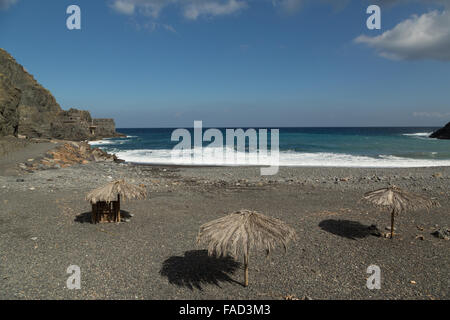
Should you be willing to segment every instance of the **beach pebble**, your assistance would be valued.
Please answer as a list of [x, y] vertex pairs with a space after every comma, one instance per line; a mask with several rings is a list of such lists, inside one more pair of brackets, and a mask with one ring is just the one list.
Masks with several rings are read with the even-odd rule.
[[435, 178], [441, 178], [442, 177], [442, 173], [438, 172], [431, 175]]
[[432, 235], [440, 239], [449, 240], [450, 240], [450, 230], [447, 228], [440, 228], [432, 233]]

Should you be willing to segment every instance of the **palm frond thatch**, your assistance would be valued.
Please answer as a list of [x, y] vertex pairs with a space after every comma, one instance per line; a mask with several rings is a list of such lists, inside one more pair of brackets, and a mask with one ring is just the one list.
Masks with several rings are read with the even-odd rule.
[[396, 215], [406, 211], [422, 209], [430, 209], [433, 207], [441, 205], [437, 201], [415, 193], [408, 192], [396, 186], [389, 186], [389, 187], [380, 189], [366, 193], [363, 198], [363, 200], [372, 204], [378, 207], [392, 210]]
[[436, 200], [428, 198], [427, 197], [406, 191], [396, 186], [389, 186], [389, 187], [380, 189], [366, 193], [362, 199], [362, 200], [370, 203], [380, 208], [385, 208], [391, 210], [391, 240], [394, 236], [394, 224], [395, 216], [406, 211], [421, 209], [430, 209], [441, 205]]
[[200, 228], [197, 238], [197, 242], [208, 242], [208, 255], [216, 255], [220, 257], [230, 255], [235, 258], [241, 256], [248, 257], [250, 248], [261, 249], [265, 249], [268, 255], [279, 242], [286, 250], [288, 241], [296, 239], [296, 234], [294, 229], [287, 225], [281, 220], [269, 217], [257, 212], [248, 210], [241, 210], [204, 224]]
[[249, 255], [250, 249], [265, 249], [268, 256], [273, 249], [279, 242], [287, 251], [287, 245], [290, 240], [296, 239], [296, 235], [295, 230], [284, 223], [281, 220], [269, 217], [257, 212], [248, 210], [241, 210], [202, 225], [197, 238], [197, 242], [208, 242], [208, 255], [215, 255], [220, 257], [231, 256], [237, 259], [241, 254], [244, 258], [245, 286], [248, 286], [248, 273]]
[[126, 182], [123, 180], [118, 180], [110, 183], [102, 187], [96, 189], [90, 192], [86, 196], [86, 200], [93, 204], [100, 202], [105, 202], [109, 203], [117, 200], [119, 195], [122, 200], [143, 199], [146, 197], [146, 189]]

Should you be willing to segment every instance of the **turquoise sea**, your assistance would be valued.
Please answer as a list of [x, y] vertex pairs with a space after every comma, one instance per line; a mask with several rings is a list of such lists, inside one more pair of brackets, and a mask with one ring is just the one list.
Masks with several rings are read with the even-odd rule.
[[[280, 166], [325, 166], [348, 167], [415, 167], [450, 166], [450, 140], [440, 140], [428, 138], [430, 134], [438, 128], [432, 127], [363, 127], [359, 128], [280, 128], [279, 143], [280, 154], [279, 159]], [[155, 164], [174, 164], [171, 155], [172, 148], [179, 142], [170, 140], [174, 128], [120, 128], [116, 130], [125, 134], [126, 138], [109, 139], [91, 142], [91, 144], [112, 153], [116, 153], [120, 158], [129, 162]], [[202, 163], [193, 161], [185, 164], [198, 165], [233, 165], [212, 153], [204, 156]], [[207, 148], [209, 141], [203, 144]], [[220, 129], [225, 136], [225, 129]]]

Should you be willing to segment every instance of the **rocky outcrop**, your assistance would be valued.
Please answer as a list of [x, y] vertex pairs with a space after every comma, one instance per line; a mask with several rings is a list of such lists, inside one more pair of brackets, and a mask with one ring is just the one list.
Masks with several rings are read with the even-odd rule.
[[57, 119], [58, 121], [53, 122], [51, 128], [51, 134], [53, 138], [79, 141], [92, 139], [97, 137], [89, 129], [92, 120], [91, 116], [89, 112], [75, 109], [72, 108], [67, 111], [63, 111], [59, 112]]
[[96, 136], [103, 138], [109, 137], [117, 135], [115, 127], [115, 123], [113, 119], [93, 119], [93, 124], [96, 128], [95, 127], [95, 132]]
[[118, 161], [117, 156], [109, 154], [102, 150], [98, 148], [92, 148], [88, 143], [84, 142], [72, 142], [70, 143], [65, 143], [61, 146], [55, 149], [48, 152], [46, 156], [41, 162], [46, 165], [51, 166], [57, 164], [62, 167], [66, 167], [75, 164], [86, 164], [93, 161], [98, 162], [109, 162]]
[[450, 121], [445, 127], [440, 129], [436, 131], [430, 135], [430, 138], [445, 139], [450, 139]]
[[[9, 134], [22, 135], [31, 138], [54, 138], [68, 140], [93, 140], [108, 137], [121, 136], [115, 132], [114, 120], [110, 119], [99, 119], [100, 126], [93, 125], [96, 120], [91, 118], [90, 112], [73, 109], [64, 112], [50, 92], [39, 84], [11, 55], [1, 48], [0, 51], [0, 134]], [[15, 108], [17, 112], [13, 113]]]
[[21, 65], [16, 62], [14, 58], [5, 51], [0, 48], [0, 73], [7, 77], [11, 84], [21, 91], [21, 95], [18, 109], [19, 111], [19, 120], [18, 133], [24, 135], [31, 137], [51, 137], [51, 125], [55, 120], [59, 112], [62, 111], [55, 99], [49, 91], [41, 86]]
[[26, 163], [19, 164], [19, 168], [29, 172], [32, 172], [36, 170], [56, 169], [68, 167], [77, 164], [87, 164], [91, 162], [124, 162], [113, 155], [109, 154], [98, 148], [92, 148], [87, 142], [67, 142], [49, 151], [42, 157], [38, 159], [32, 159]]
[[0, 74], [0, 136], [17, 135], [18, 131], [19, 119], [19, 113], [18, 109], [21, 96], [21, 91], [13, 86], [9, 80], [2, 74]]

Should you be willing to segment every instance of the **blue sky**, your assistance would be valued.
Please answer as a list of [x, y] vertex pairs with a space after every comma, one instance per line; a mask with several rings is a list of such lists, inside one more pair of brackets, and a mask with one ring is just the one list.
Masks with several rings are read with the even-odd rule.
[[[383, 0], [369, 2], [352, 0], [158, 0], [64, 1], [0, 0], [0, 46], [8, 51], [41, 83], [51, 91], [64, 109], [72, 107], [90, 110], [94, 117], [114, 117], [118, 127], [175, 127], [192, 126], [194, 120], [203, 120], [205, 126], [419, 126], [440, 126], [450, 121], [450, 13], [445, 1]], [[366, 26], [366, 7], [377, 2], [382, 9], [382, 30], [368, 30]], [[66, 7], [76, 3], [81, 9], [82, 29], [70, 31], [66, 28]]]

